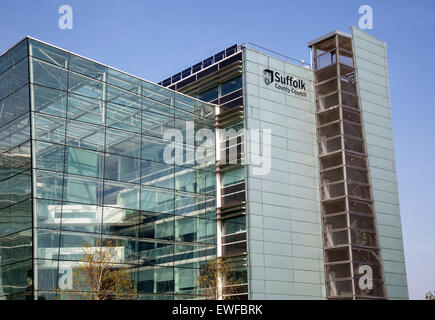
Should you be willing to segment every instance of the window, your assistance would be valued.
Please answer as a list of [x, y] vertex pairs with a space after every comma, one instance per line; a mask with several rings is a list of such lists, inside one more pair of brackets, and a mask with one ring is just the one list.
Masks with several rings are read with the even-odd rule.
[[244, 181], [244, 167], [241, 167], [230, 171], [224, 172], [223, 176], [222, 177], [222, 185], [225, 186], [231, 185], [240, 182]]
[[144, 160], [143, 160], [141, 164], [141, 183], [148, 186], [152, 186], [168, 188], [173, 189], [174, 187], [174, 166], [162, 163]]
[[141, 93], [141, 80], [140, 80], [122, 72], [109, 68], [108, 71], [108, 78], [107, 82], [121, 88], [134, 93], [139, 94]]
[[27, 59], [23, 59], [23, 60], [12, 67], [9, 70], [10, 75], [9, 76], [9, 91], [10, 93], [14, 92], [18, 89], [25, 85], [28, 81], [28, 63]]
[[124, 131], [108, 128], [106, 128], [106, 150], [108, 153], [112, 153], [120, 155], [133, 157], [140, 158], [141, 150], [141, 142], [140, 135], [131, 133]]
[[104, 124], [104, 102], [101, 100], [95, 99], [88, 97], [73, 94], [69, 93], [68, 96], [68, 118], [70, 119], [82, 121], [95, 124]]
[[104, 143], [104, 127], [100, 126], [96, 126], [88, 124], [84, 125], [83, 123], [69, 120], [67, 124], [66, 139], [66, 144], [68, 145], [75, 146], [80, 148], [84, 148], [96, 151], [103, 151]]
[[174, 208], [174, 191], [168, 191], [164, 189], [147, 187], [142, 187], [141, 192], [141, 210], [150, 212], [172, 213]]
[[141, 110], [130, 107], [107, 102], [107, 106], [106, 117], [106, 122], [107, 126], [113, 127], [121, 129], [132, 132], [136, 132], [139, 133], [141, 128]]
[[25, 39], [22, 41], [0, 57], [0, 73], [4, 72], [6, 70], [11, 66], [15, 64], [22, 59], [27, 55], [27, 39]]
[[108, 85], [107, 88], [107, 101], [110, 102], [116, 103], [122, 105], [132, 107], [139, 109], [141, 108], [141, 97], [138, 95], [136, 95], [127, 91]]
[[67, 96], [66, 92], [43, 87], [38, 85], [33, 85], [31, 86], [33, 93], [34, 99], [33, 110], [39, 112], [56, 116], [62, 117], [66, 117], [66, 104]]
[[130, 209], [139, 210], [140, 200], [140, 187], [136, 185], [132, 184], [125, 183], [119, 182], [113, 182], [105, 181], [104, 186], [104, 202], [103, 202], [105, 206], [112, 206], [120, 208], [125, 208]]
[[36, 191], [35, 193], [36, 197], [48, 199], [58, 200], [62, 200], [63, 175], [62, 173], [56, 173], [44, 171], [36, 170]]
[[87, 204], [100, 204], [102, 201], [102, 180], [98, 180], [93, 178], [84, 177], [68, 175], [65, 175], [65, 179], [64, 194], [63, 196], [65, 201], [77, 202]]
[[142, 139], [142, 159], [151, 160], [162, 162], [164, 162], [163, 156], [165, 148], [172, 142], [166, 141], [161, 141], [163, 140], [143, 136]]
[[246, 231], [246, 217], [244, 216], [237, 216], [239, 217], [231, 218], [223, 220], [223, 235], [227, 235], [236, 233]]
[[62, 230], [80, 231], [85, 232], [99, 233], [101, 229], [102, 213], [102, 207], [94, 205], [90, 205], [64, 202], [62, 208], [62, 215], [61, 213], [62, 221]]
[[66, 147], [66, 161], [65, 168], [67, 173], [93, 177], [102, 177], [103, 167], [103, 155], [97, 152], [71, 147]]
[[34, 113], [34, 119], [35, 123], [34, 130], [35, 138], [38, 140], [43, 140], [48, 142], [57, 143], [61, 143], [61, 144], [65, 143], [65, 119], [46, 115], [42, 114]]
[[105, 66], [83, 58], [75, 55], [70, 55], [69, 67], [71, 71], [72, 70], [92, 78], [102, 81], [106, 81], [106, 75], [107, 69]]
[[217, 86], [203, 92], [199, 94], [198, 99], [206, 102], [210, 102], [217, 99], [218, 97], [218, 88]]
[[105, 157], [104, 171], [104, 175], [105, 179], [136, 183], [140, 183], [140, 159], [110, 154], [106, 154]]
[[31, 57], [31, 61], [33, 73], [31, 78], [33, 81], [33, 83], [52, 88], [62, 90], [67, 90], [67, 79], [68, 73], [66, 69], [60, 68], [48, 63], [32, 58]]
[[48, 62], [60, 67], [66, 68], [68, 59], [68, 53], [64, 51], [58, 49], [30, 39], [29, 38], [30, 55], [41, 60]]
[[73, 72], [69, 72], [69, 83], [68, 88], [69, 92], [70, 92], [90, 97], [96, 99], [103, 99], [103, 83]]
[[49, 170], [62, 172], [64, 167], [64, 146], [56, 144], [43, 142], [41, 141], [36, 141], [35, 143], [36, 167], [41, 169], [45, 169]]
[[153, 137], [163, 138], [165, 130], [174, 128], [174, 120], [173, 116], [168, 116], [157, 113], [145, 111], [142, 111], [142, 133], [149, 136], [155, 136]]
[[223, 96], [227, 94], [242, 88], [242, 77], [240, 76], [237, 77], [221, 84], [221, 96]]

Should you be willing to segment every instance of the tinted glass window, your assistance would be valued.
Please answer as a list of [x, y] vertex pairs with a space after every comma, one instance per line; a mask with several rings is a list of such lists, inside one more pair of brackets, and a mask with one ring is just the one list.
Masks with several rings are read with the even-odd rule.
[[203, 100], [201, 101], [209, 102], [214, 100], [218, 98], [218, 87], [214, 87], [210, 89], [199, 94], [198, 99]]
[[223, 96], [234, 91], [239, 89], [242, 88], [242, 80], [241, 76], [238, 77], [233, 79], [226, 82], [222, 83], [221, 88], [221, 96]]

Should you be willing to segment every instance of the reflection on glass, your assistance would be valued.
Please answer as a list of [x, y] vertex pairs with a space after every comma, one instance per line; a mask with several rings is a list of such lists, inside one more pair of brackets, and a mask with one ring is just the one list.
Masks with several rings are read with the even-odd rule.
[[[67, 290], [71, 284], [72, 270], [83, 257], [83, 248], [86, 244], [92, 248], [105, 247], [111, 240], [117, 249], [116, 262], [118, 267], [126, 267], [141, 298], [149, 297], [163, 299], [194, 297], [199, 293], [194, 281], [201, 263], [216, 255], [216, 219], [214, 138], [204, 144], [185, 141], [177, 146], [182, 148], [183, 163], [168, 163], [164, 156], [173, 142], [162, 138], [168, 129], [180, 129], [186, 137], [186, 121], [191, 121], [194, 129], [214, 129], [214, 106], [194, 99], [35, 40], [27, 39], [0, 58], [0, 295], [18, 294], [13, 298], [24, 298], [33, 288], [37, 297], [47, 299], [62, 298], [58, 290]], [[38, 287], [32, 288], [33, 274], [38, 276]], [[228, 90], [234, 90], [238, 85], [236, 81], [227, 84]], [[219, 90], [215, 88], [208, 93], [211, 100]], [[200, 160], [209, 159], [207, 163], [196, 163], [195, 157]], [[36, 240], [33, 252], [32, 233]]]

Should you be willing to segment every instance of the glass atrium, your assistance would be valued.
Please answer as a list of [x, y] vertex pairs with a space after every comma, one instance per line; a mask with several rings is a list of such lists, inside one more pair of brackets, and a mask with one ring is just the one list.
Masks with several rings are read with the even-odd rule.
[[[181, 299], [202, 298], [196, 280], [201, 267], [207, 260], [216, 256], [215, 143], [204, 144], [187, 138], [186, 123], [193, 123], [195, 131], [205, 128], [215, 132], [215, 106], [200, 101], [30, 38], [26, 38], [0, 57], [0, 299], [50, 299], [63, 298], [64, 291], [74, 291], [71, 276], [73, 268], [82, 257], [82, 248], [85, 243], [92, 246], [113, 242], [117, 249], [116, 264], [127, 267], [137, 291], [136, 299]], [[168, 163], [164, 158], [165, 149], [176, 142], [166, 139], [165, 132], [169, 129], [179, 129], [183, 135], [183, 163]], [[197, 156], [193, 161], [189, 156], [190, 152]]]

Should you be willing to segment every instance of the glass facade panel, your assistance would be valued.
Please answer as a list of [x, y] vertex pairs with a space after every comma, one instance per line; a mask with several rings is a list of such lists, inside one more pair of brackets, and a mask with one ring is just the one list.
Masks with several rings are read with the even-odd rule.
[[206, 180], [204, 176], [204, 172], [202, 171], [186, 168], [180, 167], [176, 167], [175, 174], [175, 189], [177, 190], [198, 193], [200, 192], [201, 187], [204, 188]]
[[34, 146], [35, 146], [36, 168], [50, 170], [54, 171], [63, 172], [64, 168], [65, 147], [62, 145], [45, 142], [39, 141], [35, 141]]
[[[55, 291], [58, 287], [59, 282], [62, 282], [58, 273], [58, 262], [59, 261], [55, 260], [37, 259], [38, 285], [38, 290], [42, 290], [38, 297], [39, 300], [51, 300], [56, 298], [56, 291]], [[48, 290], [54, 293], [53, 294], [47, 293], [42, 293], [43, 290]]]
[[9, 73], [7, 72], [2, 73], [4, 74], [0, 74], [0, 99], [4, 99], [9, 93]]
[[119, 182], [112, 182], [106, 181], [104, 184], [104, 200], [103, 204], [106, 206], [112, 206], [120, 208], [139, 210], [140, 204], [140, 187], [137, 185]]
[[157, 162], [144, 160], [141, 163], [141, 178], [140, 182], [147, 186], [164, 187], [162, 188], [174, 189], [174, 167], [175, 166]]
[[102, 180], [86, 177], [77, 176], [69, 175], [65, 175], [64, 190], [63, 198], [65, 201], [76, 202], [86, 204], [102, 204]]
[[105, 114], [104, 107], [104, 102], [98, 99], [94, 99], [89, 97], [72, 94], [70, 93], [68, 96], [68, 111], [67, 115], [69, 119], [77, 120], [91, 123], [99, 125], [104, 124], [104, 118]]
[[103, 162], [104, 158], [102, 153], [92, 151], [78, 148], [70, 147], [66, 147], [65, 154], [65, 172], [73, 174], [94, 177], [98, 178], [102, 178], [103, 174]]
[[126, 131], [135, 132], [139, 133], [141, 129], [141, 110], [130, 107], [125, 106], [112, 103], [107, 103], [106, 110], [106, 125], [110, 127], [118, 128]]
[[205, 198], [199, 195], [181, 192], [176, 192], [175, 199], [175, 214], [180, 215], [198, 215], [204, 213], [204, 202]]
[[[6, 241], [2, 238], [12, 233], [12, 219], [10, 207], [6, 207], [1, 209], [0, 210], [0, 239], [3, 239], [2, 241]], [[6, 255], [3, 251], [2, 259], [5, 260]], [[4, 264], [4, 261], [0, 262]]]
[[174, 102], [174, 106], [178, 109], [180, 109], [186, 111], [190, 113], [194, 113], [194, 110], [195, 100], [192, 99], [187, 96], [180, 95], [176, 95], [175, 98]]
[[0, 73], [4, 72], [6, 70], [27, 56], [27, 39], [25, 39], [19, 43], [9, 50], [3, 55], [0, 58]]
[[29, 90], [28, 86], [25, 86], [20, 89], [12, 94], [6, 99], [9, 101], [9, 105], [10, 109], [3, 110], [9, 116], [1, 117], [6, 120], [9, 118], [9, 121], [15, 119], [28, 112], [30, 108], [29, 99]]
[[144, 110], [142, 113], [142, 132], [144, 135], [156, 137], [163, 138], [165, 130], [169, 130], [174, 128], [174, 120], [173, 116], [169, 116], [149, 111]]
[[115, 70], [111, 68], [108, 68], [108, 79], [107, 81], [108, 83], [126, 90], [132, 92], [136, 94], [141, 94], [141, 91], [142, 85], [140, 80], [122, 72]]
[[67, 89], [68, 72], [64, 69], [43, 61], [31, 57], [31, 68], [32, 72], [30, 76], [32, 83], [51, 88], [56, 89], [63, 90]]
[[71, 54], [69, 58], [69, 69], [92, 78], [102, 81], [106, 80], [107, 67], [87, 59], [78, 56], [73, 54]]
[[124, 131], [110, 128], [106, 128], [106, 152], [110, 153], [138, 158], [140, 158], [141, 150], [141, 146], [140, 135], [131, 133]]
[[36, 222], [36, 227], [40, 228], [51, 229], [60, 229], [61, 216], [62, 212], [62, 202], [58, 201], [42, 199], [34, 199], [35, 204], [37, 221]]
[[10, 127], [11, 131], [10, 133], [11, 137], [11, 143], [10, 148], [20, 145], [30, 139], [30, 117], [29, 113], [26, 114], [17, 119], [12, 122]]
[[145, 187], [144, 185], [141, 189], [141, 210], [148, 212], [158, 212], [162, 213], [169, 214], [173, 213], [174, 207], [174, 192], [159, 188]]
[[23, 172], [14, 176], [10, 179], [11, 181], [11, 186], [10, 184], [11, 190], [10, 194], [11, 196], [11, 203], [17, 203], [29, 198], [31, 195], [31, 175], [30, 170], [27, 170]]
[[106, 100], [109, 102], [115, 103], [119, 105], [122, 105], [139, 109], [141, 109], [141, 99], [140, 95], [136, 95], [130, 92], [108, 85], [107, 88], [107, 93]]
[[172, 105], [173, 100], [176, 94], [178, 96], [177, 94], [172, 91], [171, 91], [152, 83], [151, 82], [143, 81], [142, 84], [143, 92], [143, 96], [166, 104], [168, 105]]
[[104, 162], [104, 177], [105, 179], [121, 181], [135, 183], [140, 184], [140, 163], [141, 163], [140, 159], [111, 154], [106, 154]]
[[44, 87], [37, 85], [32, 85], [31, 90], [33, 94], [33, 110], [39, 112], [55, 116], [62, 117], [66, 117], [66, 110], [67, 96], [66, 92]]
[[95, 247], [97, 246], [98, 242], [101, 238], [101, 235], [88, 233], [71, 232], [63, 231], [60, 236], [60, 243], [59, 250], [58, 259], [63, 260], [75, 261], [79, 261], [84, 258], [83, 251], [82, 249], [84, 246]]
[[10, 167], [10, 177], [11, 177], [25, 170], [30, 169], [31, 164], [30, 145], [30, 141], [23, 144], [13, 148], [6, 153], [7, 158], [7, 162]]
[[51, 260], [58, 259], [59, 255], [60, 237], [60, 231], [41, 229], [41, 228], [36, 230], [36, 237], [38, 245], [36, 253], [37, 258], [44, 259], [49, 259]]
[[143, 136], [142, 139], [142, 159], [149, 160], [157, 161], [160, 162], [164, 162], [164, 153], [165, 149], [170, 143], [169, 141], [165, 141], [163, 140], [150, 137], [147, 137]]
[[77, 147], [101, 152], [104, 148], [104, 139], [105, 141], [104, 131], [105, 131], [103, 126], [99, 126], [87, 124], [85, 125], [80, 122], [70, 120], [67, 123], [66, 135], [66, 139], [65, 144]]
[[62, 230], [77, 231], [84, 232], [97, 233], [101, 233], [102, 215], [102, 207], [94, 205], [90, 205], [74, 203], [64, 202], [62, 206], [62, 216], [61, 224]]
[[24, 260], [30, 259], [32, 256], [32, 231], [29, 229], [24, 231], [12, 234], [10, 238], [9, 255], [9, 262], [12, 263], [18, 262]]
[[11, 111], [10, 106], [10, 99], [8, 98], [6, 98], [0, 101], [0, 110], [2, 111], [0, 114], [0, 127], [1, 127], [9, 123], [12, 119]]
[[63, 185], [63, 173], [58, 173], [39, 170], [35, 170], [34, 177], [36, 184], [35, 196], [39, 198], [49, 199], [56, 200], [62, 200], [63, 191], [62, 193]]
[[124, 236], [137, 237], [139, 232], [140, 222], [139, 218], [140, 216], [140, 212], [134, 210], [121, 208], [111, 207], [105, 207], [103, 210], [103, 221], [102, 232], [106, 234], [112, 234]]
[[28, 63], [27, 59], [23, 59], [18, 63], [11, 67], [8, 72], [9, 72], [9, 93], [13, 93], [14, 92], [28, 83]]
[[12, 219], [12, 233], [14, 233], [29, 229], [32, 227], [32, 202], [31, 198], [26, 200], [18, 203], [11, 207]]
[[103, 82], [97, 81], [90, 78], [73, 72], [69, 72], [68, 87], [68, 91], [74, 93], [82, 95], [96, 99], [103, 99]]
[[[157, 101], [152, 99], [143, 98], [142, 101], [142, 110], [146, 111], [150, 111], [158, 113], [169, 116], [174, 116], [174, 108], [171, 104], [171, 100], [170, 98], [168, 102], [166, 98]], [[166, 104], [159, 101], [167, 102], [166, 103]]]
[[58, 49], [41, 43], [32, 39], [29, 39], [29, 49], [30, 55], [41, 60], [51, 63], [60, 67], [66, 68], [68, 61], [68, 53]]
[[34, 128], [34, 139], [46, 141], [46, 142], [64, 144], [65, 142], [65, 119], [46, 115], [42, 114], [35, 113], [33, 116], [35, 125]]

